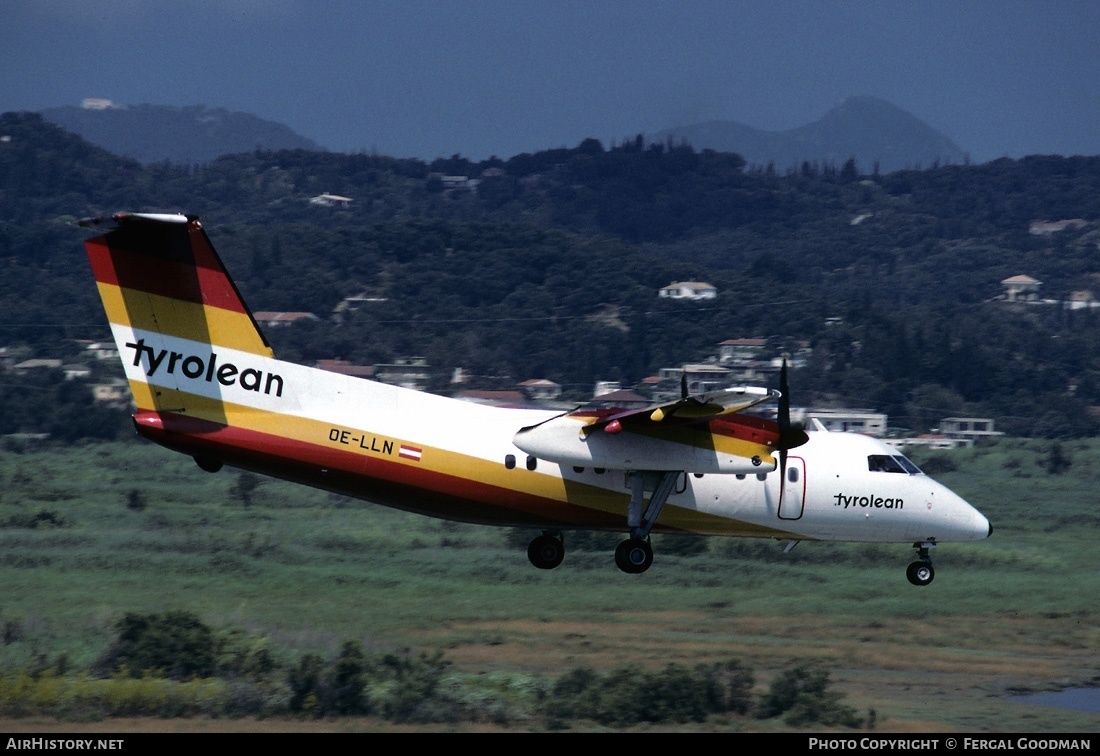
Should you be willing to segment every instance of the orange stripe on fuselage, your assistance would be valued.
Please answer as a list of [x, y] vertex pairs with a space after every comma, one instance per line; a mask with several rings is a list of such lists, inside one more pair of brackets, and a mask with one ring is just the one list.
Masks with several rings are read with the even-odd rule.
[[[371, 431], [346, 428], [302, 416], [271, 412], [179, 392], [188, 409], [186, 416], [138, 412], [136, 419], [142, 435], [182, 452], [215, 456], [231, 464], [404, 509], [456, 520], [508, 526], [591, 527], [624, 530], [629, 490], [616, 491], [521, 468], [509, 470], [503, 464], [426, 445], [419, 440], [371, 436], [371, 442], [362, 441]], [[657, 531], [781, 537], [778, 531], [668, 504], [663, 511]], [[423, 449], [419, 462], [402, 459], [398, 451], [404, 441]], [[341, 431], [359, 435], [359, 441], [347, 444], [338, 441]], [[142, 416], [163, 418], [164, 425], [142, 424]]]
[[[163, 430], [148, 417], [137, 416], [142, 435], [176, 450], [191, 454], [206, 454], [247, 469], [423, 514], [460, 521], [510, 526], [541, 526], [614, 527], [622, 523], [622, 515], [609, 515], [602, 511], [581, 507], [561, 499], [539, 495], [464, 476], [456, 476], [420, 465], [382, 458], [365, 462], [356, 452], [231, 426], [203, 425], [190, 418], [165, 414], [157, 417], [163, 421]], [[186, 433], [175, 432], [172, 428], [187, 428]]]

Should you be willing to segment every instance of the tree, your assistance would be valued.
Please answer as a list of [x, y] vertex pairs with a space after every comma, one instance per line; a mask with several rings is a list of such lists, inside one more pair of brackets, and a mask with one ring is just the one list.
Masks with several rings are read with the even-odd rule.
[[197, 677], [209, 677], [215, 673], [216, 648], [213, 631], [191, 612], [173, 611], [160, 614], [144, 614], [128, 613], [116, 623], [117, 638], [97, 665], [101, 671], [110, 672], [125, 669], [131, 674], [141, 675], [150, 672], [181, 680]]
[[1042, 465], [1050, 475], [1062, 474], [1072, 466], [1072, 458], [1059, 441], [1054, 441], [1051, 445], [1048, 453]]
[[309, 712], [319, 715], [324, 712], [318, 709], [320, 686], [324, 665], [324, 661], [319, 655], [308, 653], [300, 658], [297, 664], [288, 673], [288, 682], [291, 692], [288, 706], [292, 712]]
[[144, 494], [138, 489], [131, 489], [127, 495], [127, 508], [133, 511], [145, 511], [147, 504]]
[[241, 471], [238, 476], [237, 479], [230, 489], [230, 493], [231, 497], [241, 502], [244, 508], [248, 508], [252, 505], [255, 492], [258, 488], [262, 481], [260, 477], [248, 471]]
[[830, 690], [829, 671], [808, 664], [801, 664], [779, 674], [773, 681], [767, 693], [763, 694], [757, 706], [756, 718], [765, 719], [782, 716], [787, 724], [797, 726], [816, 723], [831, 726], [859, 727], [860, 721], [854, 710], [841, 702], [843, 694]]
[[329, 700], [327, 708], [338, 714], [351, 714], [364, 712], [366, 704], [363, 695], [366, 683], [364, 678], [365, 660], [361, 647], [357, 642], [347, 641], [343, 645], [329, 677], [327, 691]]

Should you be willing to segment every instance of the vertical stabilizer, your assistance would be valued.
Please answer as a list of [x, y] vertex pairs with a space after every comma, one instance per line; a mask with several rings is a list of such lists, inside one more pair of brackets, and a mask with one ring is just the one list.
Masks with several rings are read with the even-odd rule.
[[[266, 394], [283, 388], [273, 383], [266, 366], [273, 353], [197, 219], [185, 215], [121, 214], [111, 217], [117, 227], [102, 235], [84, 242], [99, 291], [139, 412], [177, 413], [226, 425], [226, 405], [233, 389]], [[102, 223], [103, 219], [81, 221], [88, 226]]]

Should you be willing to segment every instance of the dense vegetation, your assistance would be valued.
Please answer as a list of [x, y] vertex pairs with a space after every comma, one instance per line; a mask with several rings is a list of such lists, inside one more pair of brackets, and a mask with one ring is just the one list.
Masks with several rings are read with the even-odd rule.
[[442, 522], [272, 480], [248, 480], [248, 472], [206, 474], [188, 458], [151, 445], [116, 443], [42, 444], [5, 440], [0, 451], [0, 717], [49, 716], [81, 721], [117, 716], [276, 717], [307, 721], [352, 715], [374, 728], [385, 722], [481, 723], [515, 729], [654, 727], [723, 730], [872, 727], [889, 731], [1073, 732], [1095, 725], [1095, 715], [1023, 705], [1004, 697], [1011, 692], [1097, 684], [1096, 596], [1100, 581], [1091, 534], [1100, 522], [1091, 497], [1100, 463], [1100, 442], [1003, 439], [978, 449], [922, 453], [914, 459], [988, 514], [996, 527], [990, 542], [942, 545], [934, 554], [939, 575], [928, 589], [914, 589], [903, 577], [912, 550], [906, 545], [803, 543], [790, 552], [771, 540], [655, 536], [656, 564], [642, 576], [621, 574], [613, 565], [614, 534], [569, 533], [567, 561], [555, 571], [534, 570], [524, 554], [530, 533]]
[[[453, 672], [442, 651], [416, 654], [408, 650], [366, 653], [359, 641], [344, 641], [332, 659], [308, 651], [287, 666], [277, 661], [267, 643], [234, 629], [217, 632], [191, 612], [172, 611], [161, 614], [127, 614], [115, 623], [116, 638], [91, 671], [72, 672], [63, 659], [53, 665], [0, 673], [0, 710], [19, 716], [44, 715], [76, 720], [112, 716], [309, 717], [372, 716], [398, 723], [488, 722], [565, 729], [585, 721], [608, 726], [701, 723], [712, 717], [782, 720], [789, 724], [857, 727], [874, 722], [862, 719], [831, 686], [829, 670], [814, 664], [798, 664], [778, 674], [766, 691], [755, 693], [753, 672], [738, 660], [694, 665], [669, 664], [659, 671], [628, 664], [603, 672], [587, 666], [571, 668], [555, 680], [532, 674], [500, 674], [489, 677]], [[9, 621], [7, 631], [15, 635], [19, 630]]]
[[[1057, 300], [1096, 285], [1100, 211], [1100, 157], [1041, 157], [867, 175], [851, 160], [841, 166], [806, 164], [786, 172], [747, 169], [739, 155], [633, 140], [608, 147], [591, 138], [577, 146], [473, 163], [459, 156], [430, 163], [374, 155], [284, 151], [230, 155], [203, 166], [142, 165], [111, 155], [31, 114], [0, 116], [0, 344], [43, 358], [72, 352], [65, 339], [106, 337], [106, 329], [83, 256], [77, 218], [120, 210], [179, 210], [199, 214], [254, 309], [311, 311], [322, 320], [270, 333], [280, 356], [290, 359], [342, 358], [369, 365], [407, 355], [426, 356], [438, 377], [433, 389], [444, 393], [455, 367], [481, 378], [481, 387], [508, 387], [531, 377], [561, 382], [573, 398], [586, 398], [597, 379], [633, 384], [665, 367], [706, 358], [725, 338], [771, 337], [777, 352], [798, 339], [812, 343], [811, 367], [794, 375], [795, 402], [831, 401], [887, 411], [892, 425], [925, 431], [945, 415], [993, 416], [1001, 430], [1020, 435], [1067, 437], [1095, 434], [1097, 427], [1086, 408], [1100, 402], [1100, 336], [1094, 311], [1000, 303], [1001, 279], [1024, 273], [1043, 282], [1043, 296]], [[4, 379], [0, 432], [35, 431], [57, 399]], [[719, 298], [703, 303], [659, 301], [656, 291], [673, 280], [706, 280], [719, 288]], [[1048, 236], [1028, 234], [1030, 221], [1082, 218], [1090, 224]], [[335, 325], [328, 316], [345, 297], [364, 295], [373, 299]], [[307, 202], [324, 191], [353, 198], [349, 209], [320, 208]], [[476, 187], [449, 188], [442, 176], [478, 178]]]

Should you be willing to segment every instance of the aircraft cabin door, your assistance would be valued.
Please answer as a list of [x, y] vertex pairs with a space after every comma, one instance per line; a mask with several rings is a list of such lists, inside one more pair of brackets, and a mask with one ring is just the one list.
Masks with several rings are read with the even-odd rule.
[[805, 463], [803, 457], [789, 456], [787, 461], [786, 480], [783, 489], [783, 496], [780, 502], [778, 515], [781, 520], [796, 520], [802, 517], [805, 499], [806, 489]]

